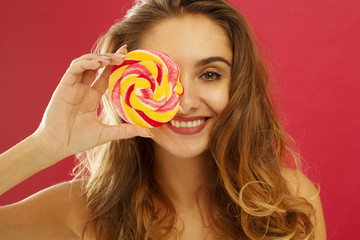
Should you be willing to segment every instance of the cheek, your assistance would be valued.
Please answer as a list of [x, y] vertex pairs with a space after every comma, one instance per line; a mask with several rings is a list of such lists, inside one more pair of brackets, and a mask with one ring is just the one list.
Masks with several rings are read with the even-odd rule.
[[227, 86], [221, 86], [223, 87], [218, 86], [214, 86], [211, 90], [207, 91], [206, 97], [206, 101], [209, 107], [211, 107], [214, 112], [218, 114], [224, 109], [227, 104], [229, 100], [229, 90]]

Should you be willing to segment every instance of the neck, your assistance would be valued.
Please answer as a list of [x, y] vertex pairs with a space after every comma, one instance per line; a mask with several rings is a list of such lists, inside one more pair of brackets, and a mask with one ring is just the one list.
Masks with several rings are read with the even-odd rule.
[[204, 196], [205, 191], [204, 187], [208, 179], [207, 172], [206, 153], [193, 158], [180, 158], [171, 154], [155, 143], [154, 146], [154, 166], [153, 170], [155, 180], [161, 185], [168, 195], [176, 208], [182, 208], [191, 209], [198, 206], [198, 202], [202, 201]]

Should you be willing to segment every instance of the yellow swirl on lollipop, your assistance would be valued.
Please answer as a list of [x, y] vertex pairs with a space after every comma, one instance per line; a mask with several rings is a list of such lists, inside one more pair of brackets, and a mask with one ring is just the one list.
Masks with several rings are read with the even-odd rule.
[[180, 100], [180, 96], [183, 92], [183, 88], [179, 80], [180, 74], [179, 69], [175, 62], [166, 54], [160, 51], [149, 49], [139, 49], [128, 53], [124, 61], [121, 65], [113, 67], [109, 80], [109, 92], [112, 103], [118, 113], [123, 120], [129, 123], [149, 128], [161, 126], [172, 119], [179, 109]]

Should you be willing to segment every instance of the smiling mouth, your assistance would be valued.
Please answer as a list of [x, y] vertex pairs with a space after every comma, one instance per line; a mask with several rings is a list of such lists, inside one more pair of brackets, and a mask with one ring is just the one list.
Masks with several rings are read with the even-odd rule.
[[201, 118], [203, 119], [199, 119], [191, 121], [184, 121], [172, 120], [168, 123], [174, 127], [179, 128], [194, 128], [199, 126], [204, 123], [207, 119], [208, 118]]
[[186, 135], [190, 135], [200, 133], [205, 127], [209, 122], [209, 120], [212, 118], [208, 117], [192, 117], [187, 119], [182, 117], [175, 117], [173, 120], [169, 121], [166, 125], [170, 130], [177, 134]]

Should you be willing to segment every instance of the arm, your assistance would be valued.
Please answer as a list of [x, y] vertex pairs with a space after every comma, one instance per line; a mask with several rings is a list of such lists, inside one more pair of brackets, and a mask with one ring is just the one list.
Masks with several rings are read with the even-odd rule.
[[[101, 123], [98, 119], [96, 114], [101, 97], [108, 87], [108, 80], [111, 69], [111, 65], [120, 64], [124, 61], [125, 54], [118, 55], [109, 53], [105, 56], [96, 54], [86, 54], [73, 61], [61, 80], [54, 93], [46, 110], [40, 125], [35, 133], [4, 153], [0, 155], [0, 194], [5, 192], [20, 182], [37, 172], [58, 162], [66, 157], [86, 150], [105, 143], [111, 140], [134, 137], [138, 135], [143, 136], [150, 136], [150, 130], [137, 126], [126, 124], [122, 124], [118, 126], [108, 126]], [[96, 77], [97, 71], [100, 67], [105, 67], [101, 74]], [[126, 53], [126, 48], [120, 48], [118, 53]]]
[[291, 169], [283, 169], [282, 173], [286, 181], [290, 191], [293, 194], [304, 198], [314, 207], [315, 211], [315, 220], [313, 220], [314, 228], [315, 226], [314, 232], [316, 240], [326, 240], [326, 229], [324, 216], [320, 197], [318, 189], [314, 185], [309, 178], [299, 171]]
[[19, 143], [1, 155], [0, 156], [0, 195], [19, 183], [36, 173], [48, 167], [51, 162], [56, 162], [62, 160], [50, 155], [45, 149], [44, 151], [45, 147], [36, 137], [30, 136]]
[[[39, 171], [52, 165], [70, 155], [81, 152], [112, 140], [128, 138], [136, 136], [150, 137], [150, 129], [128, 124], [123, 124], [116, 126], [109, 126], [100, 122], [97, 117], [97, 110], [102, 96], [108, 87], [108, 80], [112, 65], [118, 65], [122, 63], [125, 55], [108, 53], [106, 55], [86, 54], [73, 61], [61, 80], [53, 95], [37, 130], [30, 136], [12, 148], [0, 155], [0, 194], [5, 192], [20, 182]], [[20, 202], [7, 206], [0, 207], [0, 233], [1, 239], [70, 239], [77, 235], [73, 233], [72, 228], [73, 224], [72, 219], [79, 215], [73, 206], [78, 204], [77, 196], [68, 198], [70, 189], [65, 187], [53, 187]], [[126, 53], [126, 48], [120, 48], [117, 53]], [[105, 69], [97, 76], [97, 70], [103, 67]]]

